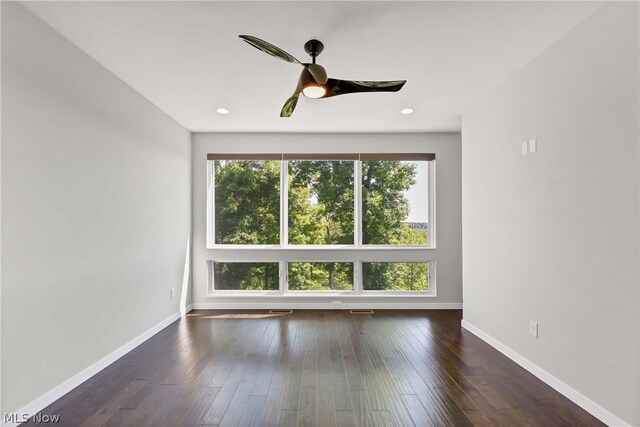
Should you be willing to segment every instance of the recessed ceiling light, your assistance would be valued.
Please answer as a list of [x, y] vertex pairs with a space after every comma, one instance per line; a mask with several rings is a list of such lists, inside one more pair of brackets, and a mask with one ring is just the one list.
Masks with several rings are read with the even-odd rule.
[[225, 108], [219, 108], [215, 110], [217, 111], [216, 112], [223, 115], [229, 114], [229, 110]]
[[401, 110], [400, 113], [404, 115], [412, 114], [415, 111], [411, 108], [405, 108]]

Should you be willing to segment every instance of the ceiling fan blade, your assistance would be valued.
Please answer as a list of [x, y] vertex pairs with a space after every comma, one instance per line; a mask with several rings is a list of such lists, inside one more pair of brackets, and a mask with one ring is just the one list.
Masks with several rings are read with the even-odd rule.
[[290, 117], [295, 109], [300, 95], [299, 91], [295, 92], [290, 98], [288, 98], [283, 107], [280, 114], [280, 117]]
[[327, 93], [323, 98], [353, 93], [382, 92], [396, 92], [400, 90], [406, 82], [406, 80], [390, 81], [355, 81], [332, 79], [331, 78], [327, 80], [326, 88]]
[[297, 63], [303, 65], [299, 60], [285, 51], [270, 43], [253, 36], [247, 35], [239, 35], [239, 37], [249, 44], [258, 49], [270, 55], [275, 57], [286, 61], [292, 63]]

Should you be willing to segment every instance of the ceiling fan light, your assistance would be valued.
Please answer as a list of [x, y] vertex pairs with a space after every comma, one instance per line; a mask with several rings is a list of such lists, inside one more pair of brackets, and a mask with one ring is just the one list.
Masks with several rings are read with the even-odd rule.
[[309, 86], [304, 87], [302, 93], [303, 91], [304, 96], [315, 99], [323, 97], [326, 93], [326, 89], [322, 86], [318, 85], [307, 85]]

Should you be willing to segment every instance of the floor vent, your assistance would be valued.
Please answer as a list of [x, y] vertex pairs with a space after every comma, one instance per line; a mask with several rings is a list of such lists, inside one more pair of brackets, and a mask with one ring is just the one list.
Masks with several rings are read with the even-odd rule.
[[354, 310], [350, 310], [350, 313], [353, 314], [373, 314], [374, 312], [373, 310], [361, 309], [358, 309]]
[[269, 314], [292, 314], [293, 312], [293, 310], [289, 309], [272, 309], [274, 310], [269, 310]]

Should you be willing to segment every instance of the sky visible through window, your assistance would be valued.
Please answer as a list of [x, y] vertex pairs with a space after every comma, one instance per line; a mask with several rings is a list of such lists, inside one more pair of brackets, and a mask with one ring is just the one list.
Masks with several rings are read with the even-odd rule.
[[416, 171], [416, 183], [409, 188], [405, 193], [410, 205], [410, 211], [407, 220], [408, 222], [425, 223], [428, 221], [428, 181], [427, 162], [421, 161], [416, 162], [408, 161], [403, 161], [402, 163], [415, 165]]

